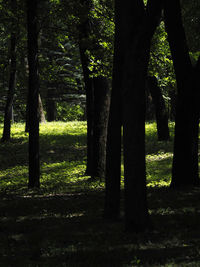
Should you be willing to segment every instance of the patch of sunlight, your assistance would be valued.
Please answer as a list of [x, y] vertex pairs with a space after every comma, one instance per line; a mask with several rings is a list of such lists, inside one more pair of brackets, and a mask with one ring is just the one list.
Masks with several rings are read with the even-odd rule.
[[45, 135], [67, 135], [65, 134], [72, 135], [85, 135], [87, 131], [87, 125], [85, 121], [77, 121], [65, 122], [57, 121], [55, 122], [51, 122], [45, 123], [40, 125], [40, 134]]
[[170, 185], [170, 181], [166, 181], [162, 180], [158, 181], [154, 180], [153, 181], [149, 180], [151, 181], [147, 181], [147, 186], [150, 187], [168, 187]]
[[172, 158], [173, 154], [174, 153], [167, 152], [169, 153], [162, 152], [164, 151], [160, 151], [156, 154], [151, 154], [146, 156], [146, 160], [149, 162], [154, 161], [160, 161], [166, 159]]
[[0, 187], [1, 189], [6, 188], [10, 186], [21, 184], [23, 184], [27, 182], [28, 171], [28, 167], [26, 166], [16, 166], [12, 168], [7, 168], [6, 170], [2, 170], [0, 173]]

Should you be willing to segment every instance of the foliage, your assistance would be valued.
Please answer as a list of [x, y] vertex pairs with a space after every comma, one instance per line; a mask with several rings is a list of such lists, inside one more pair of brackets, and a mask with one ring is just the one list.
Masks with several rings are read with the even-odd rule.
[[199, 34], [200, 20], [200, 1], [198, 0], [193, 0], [189, 1], [185, 0], [181, 0], [182, 7], [183, 21], [186, 32], [186, 35], [188, 43], [189, 48], [191, 52], [196, 52], [200, 51], [200, 38]]
[[71, 121], [78, 120], [80, 121], [84, 119], [84, 111], [83, 107], [77, 104], [60, 103], [58, 104], [57, 102], [57, 120], [64, 121]]
[[167, 39], [167, 34], [165, 30], [164, 22], [162, 21], [156, 31], [153, 37], [151, 51], [151, 56], [149, 66], [149, 75], [151, 76], [155, 76], [157, 79], [160, 87], [161, 87], [163, 94], [165, 98], [169, 96], [168, 92], [175, 89], [176, 83], [172, 60], [169, 45]]

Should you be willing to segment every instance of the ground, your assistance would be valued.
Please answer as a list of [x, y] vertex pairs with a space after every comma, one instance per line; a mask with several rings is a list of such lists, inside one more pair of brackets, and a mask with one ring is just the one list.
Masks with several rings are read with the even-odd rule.
[[[200, 188], [190, 188], [180, 191], [176, 191], [169, 188], [171, 168], [172, 150], [172, 140], [168, 142], [157, 142], [156, 131], [155, 123], [146, 124], [147, 140], [147, 190], [149, 211], [153, 226], [152, 230], [142, 234], [128, 233], [124, 231], [123, 210], [123, 173], [122, 171], [122, 181], [121, 221], [116, 222], [108, 222], [103, 219], [104, 195], [104, 182], [92, 181], [84, 175], [86, 156], [86, 122], [61, 123], [57, 122], [41, 125], [41, 190], [27, 190], [27, 146], [28, 138], [24, 131], [24, 124], [15, 124], [12, 129], [12, 142], [0, 144], [0, 266], [68, 266], [108, 267], [123, 266], [200, 266]], [[173, 123], [170, 128], [173, 137]]]

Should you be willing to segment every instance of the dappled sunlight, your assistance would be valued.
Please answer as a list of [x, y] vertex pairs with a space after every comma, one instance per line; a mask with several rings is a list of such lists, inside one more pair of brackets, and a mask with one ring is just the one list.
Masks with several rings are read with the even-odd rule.
[[2, 191], [11, 190], [15, 190], [20, 188], [27, 187], [28, 177], [28, 167], [26, 166], [17, 166], [13, 168], [7, 168], [6, 170], [2, 170], [0, 173], [0, 187]]
[[159, 153], [156, 155], [148, 155], [147, 158], [146, 170], [147, 180], [147, 186], [169, 186], [169, 185], [171, 181], [171, 177], [172, 157], [172, 153], [165, 153], [161, 152], [163, 153]]
[[[170, 189], [172, 160], [173, 156], [172, 151], [173, 141], [158, 142], [156, 134], [156, 123], [146, 123], [146, 164], [148, 205], [150, 216], [154, 226], [153, 230], [142, 234], [128, 233], [124, 232], [124, 217], [123, 196], [121, 203], [121, 219], [116, 223], [104, 221], [102, 217], [104, 204], [105, 184], [103, 180], [93, 179], [85, 175], [86, 167], [86, 122], [54, 122], [40, 125], [41, 184], [40, 189], [27, 190], [28, 176], [28, 168], [27, 149], [28, 135], [24, 133], [24, 124], [13, 125], [13, 140], [9, 143], [0, 143], [1, 149], [4, 153], [1, 160], [0, 185], [1, 200], [0, 205], [0, 232], [0, 247], [5, 265], [10, 261], [16, 262], [16, 266], [20, 266], [20, 259], [23, 258], [24, 265], [31, 266], [37, 258], [37, 263], [41, 265], [56, 266], [58, 262], [74, 266], [110, 266], [110, 262], [115, 266], [180, 266], [185, 261], [186, 257], [192, 262], [194, 255], [200, 255], [200, 239], [199, 233], [200, 215], [199, 188], [187, 189], [181, 192]], [[124, 167], [122, 159], [121, 170], [122, 197], [124, 194]], [[169, 127], [173, 133], [173, 122]]]
[[86, 123], [85, 121], [81, 122], [80, 121], [64, 122], [59, 121], [57, 122], [51, 122], [45, 123], [40, 125], [40, 134], [43, 135], [61, 135], [59, 136], [64, 135], [86, 135]]

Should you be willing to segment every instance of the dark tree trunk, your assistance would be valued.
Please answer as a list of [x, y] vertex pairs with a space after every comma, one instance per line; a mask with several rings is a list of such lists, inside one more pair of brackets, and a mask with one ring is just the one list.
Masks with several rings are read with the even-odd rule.
[[56, 105], [55, 101], [53, 97], [52, 90], [50, 89], [47, 90], [46, 106], [47, 117], [47, 121], [51, 122], [56, 120]]
[[[8, 92], [5, 109], [4, 120], [4, 126], [2, 140], [3, 142], [8, 141], [10, 140], [11, 124], [13, 107], [14, 93], [15, 89], [16, 71], [16, 41], [17, 43], [16, 36], [16, 29], [15, 20], [16, 19], [12, 18], [13, 22], [12, 23], [12, 30], [10, 40], [10, 70], [9, 83]], [[16, 0], [11, 0], [11, 6], [13, 13], [13, 17], [16, 11]]]
[[[122, 55], [123, 47], [121, 41], [125, 39], [123, 39], [123, 32], [121, 28], [121, 8], [122, 3], [120, 0], [115, 2], [115, 32], [114, 51], [113, 74], [111, 95], [111, 99], [108, 123], [107, 139], [106, 156], [106, 166], [105, 189], [105, 197], [104, 218], [111, 220], [115, 220], [119, 219], [120, 215], [120, 191], [121, 169], [121, 127], [122, 123], [121, 112], [121, 94], [122, 78], [123, 60]], [[118, 45], [121, 44], [121, 46]]]
[[11, 124], [12, 116], [12, 112], [14, 96], [15, 85], [16, 67], [16, 37], [14, 33], [12, 33], [11, 36], [11, 51], [10, 68], [10, 72], [9, 85], [7, 99], [5, 108], [4, 123], [4, 127], [3, 132], [2, 141], [9, 141], [10, 139]]
[[110, 96], [109, 83], [107, 78], [98, 76], [100, 77], [96, 77], [93, 79], [94, 87], [94, 118], [93, 141], [93, 165], [92, 178], [93, 178], [97, 177], [101, 179], [105, 178], [106, 158], [106, 149], [107, 133], [108, 115], [110, 103]]
[[89, 64], [89, 60], [86, 54], [86, 48], [84, 48], [82, 44], [79, 44], [80, 50], [81, 64], [82, 64], [84, 79], [86, 95], [86, 106], [87, 126], [87, 158], [86, 175], [91, 176], [93, 175], [93, 138], [94, 112], [94, 95], [93, 80], [90, 76], [90, 72], [88, 68]]
[[[38, 114], [39, 122], [43, 123], [47, 123], [46, 122], [44, 111], [42, 102], [40, 94], [38, 94]], [[25, 132], [29, 132], [29, 99], [28, 99], [26, 107], [26, 119]]]
[[[125, 217], [126, 229], [132, 231], [142, 231], [149, 226], [149, 219], [146, 196], [145, 152], [145, 81], [147, 73], [150, 45], [150, 41], [157, 25], [160, 17], [161, 6], [157, 4], [157, 1], [150, 1], [146, 12], [143, 1], [137, 1], [127, 0], [125, 3], [119, 0], [115, 0], [115, 6], [116, 22], [114, 62], [113, 85], [109, 123], [109, 131], [111, 131], [111, 125], [116, 132], [112, 142], [110, 132], [108, 133], [107, 166], [105, 216], [110, 218], [119, 216], [120, 175], [120, 136], [121, 120], [116, 121], [117, 114], [121, 119], [121, 107], [122, 109], [123, 137], [124, 159], [125, 200]], [[116, 171], [114, 168], [114, 163], [113, 159], [116, 159]], [[114, 207], [114, 213], [110, 208]], [[110, 169], [109, 163], [113, 164]], [[117, 155], [112, 155], [113, 151]], [[114, 200], [110, 199], [113, 195]]]
[[163, 98], [161, 90], [158, 85], [156, 77], [150, 77], [150, 75], [147, 79], [147, 82], [148, 88], [152, 97], [155, 108], [155, 112], [157, 125], [157, 130], [158, 140], [161, 141], [166, 141], [170, 139], [168, 123], [168, 117], [167, 110], [166, 110], [164, 98]]
[[105, 149], [107, 130], [107, 122], [109, 102], [108, 99], [109, 95], [106, 93], [109, 88], [106, 79], [102, 77], [97, 77], [93, 78], [92, 73], [89, 68], [90, 66], [90, 59], [87, 52], [94, 49], [97, 49], [91, 41], [91, 35], [92, 31], [91, 26], [91, 22], [89, 16], [90, 11], [93, 7], [93, 2], [90, 0], [81, 0], [81, 3], [85, 12], [81, 16], [80, 20], [81, 22], [79, 28], [79, 43], [80, 55], [84, 78], [86, 94], [86, 103], [87, 125], [87, 162], [86, 175], [90, 175], [92, 178], [97, 176], [101, 178], [105, 175]]
[[176, 77], [178, 90], [176, 107], [175, 128], [174, 151], [171, 186], [177, 188], [190, 185], [199, 185], [198, 168], [198, 132], [199, 116], [196, 106], [200, 104], [197, 103], [198, 95], [194, 83], [194, 69], [191, 63], [184, 30], [182, 22], [180, 2], [177, 0], [170, 1], [164, 0], [165, 21], [166, 29], [168, 34], [168, 38], [172, 55]]
[[146, 195], [146, 179], [145, 156], [145, 81], [147, 78], [147, 72], [150, 53], [150, 47], [151, 39], [160, 20], [161, 10], [161, 2], [154, 0], [148, 2], [146, 9], [145, 9], [143, 1], [135, 1], [129, 0], [125, 6], [124, 22], [123, 20], [126, 44], [123, 83], [122, 93], [123, 119], [123, 132], [124, 154], [124, 169], [125, 191], [125, 217], [126, 229], [132, 231], [143, 231], [150, 226]]
[[94, 96], [93, 79], [89, 76], [91, 76], [91, 73], [89, 69], [89, 62], [90, 64], [89, 58], [87, 54], [87, 50], [90, 49], [90, 43], [89, 38], [91, 34], [91, 29], [89, 17], [89, 13], [92, 6], [92, 4], [91, 0], [81, 0], [81, 4], [83, 5], [83, 9], [86, 11], [84, 15], [81, 19], [81, 22], [79, 28], [79, 44], [80, 56], [83, 72], [85, 86], [86, 96], [86, 105], [87, 127], [87, 158], [86, 175], [90, 175], [89, 176], [93, 175], [93, 134], [94, 116], [93, 118], [94, 112]]
[[169, 112], [169, 117], [171, 121], [174, 121], [175, 120], [176, 108], [176, 92], [173, 88], [172, 90], [169, 90], [170, 105]]
[[46, 103], [47, 119], [47, 121], [51, 122], [56, 120], [56, 104], [54, 100], [47, 100]]
[[29, 75], [29, 84], [28, 103], [29, 109], [28, 107], [29, 135], [29, 182], [28, 184], [29, 188], [40, 187], [40, 172], [39, 149], [39, 114], [38, 110], [39, 106], [38, 104], [39, 96], [39, 88], [38, 65], [38, 42], [37, 19], [37, 8], [38, 0], [27, 0], [27, 19], [28, 41], [28, 53]]

